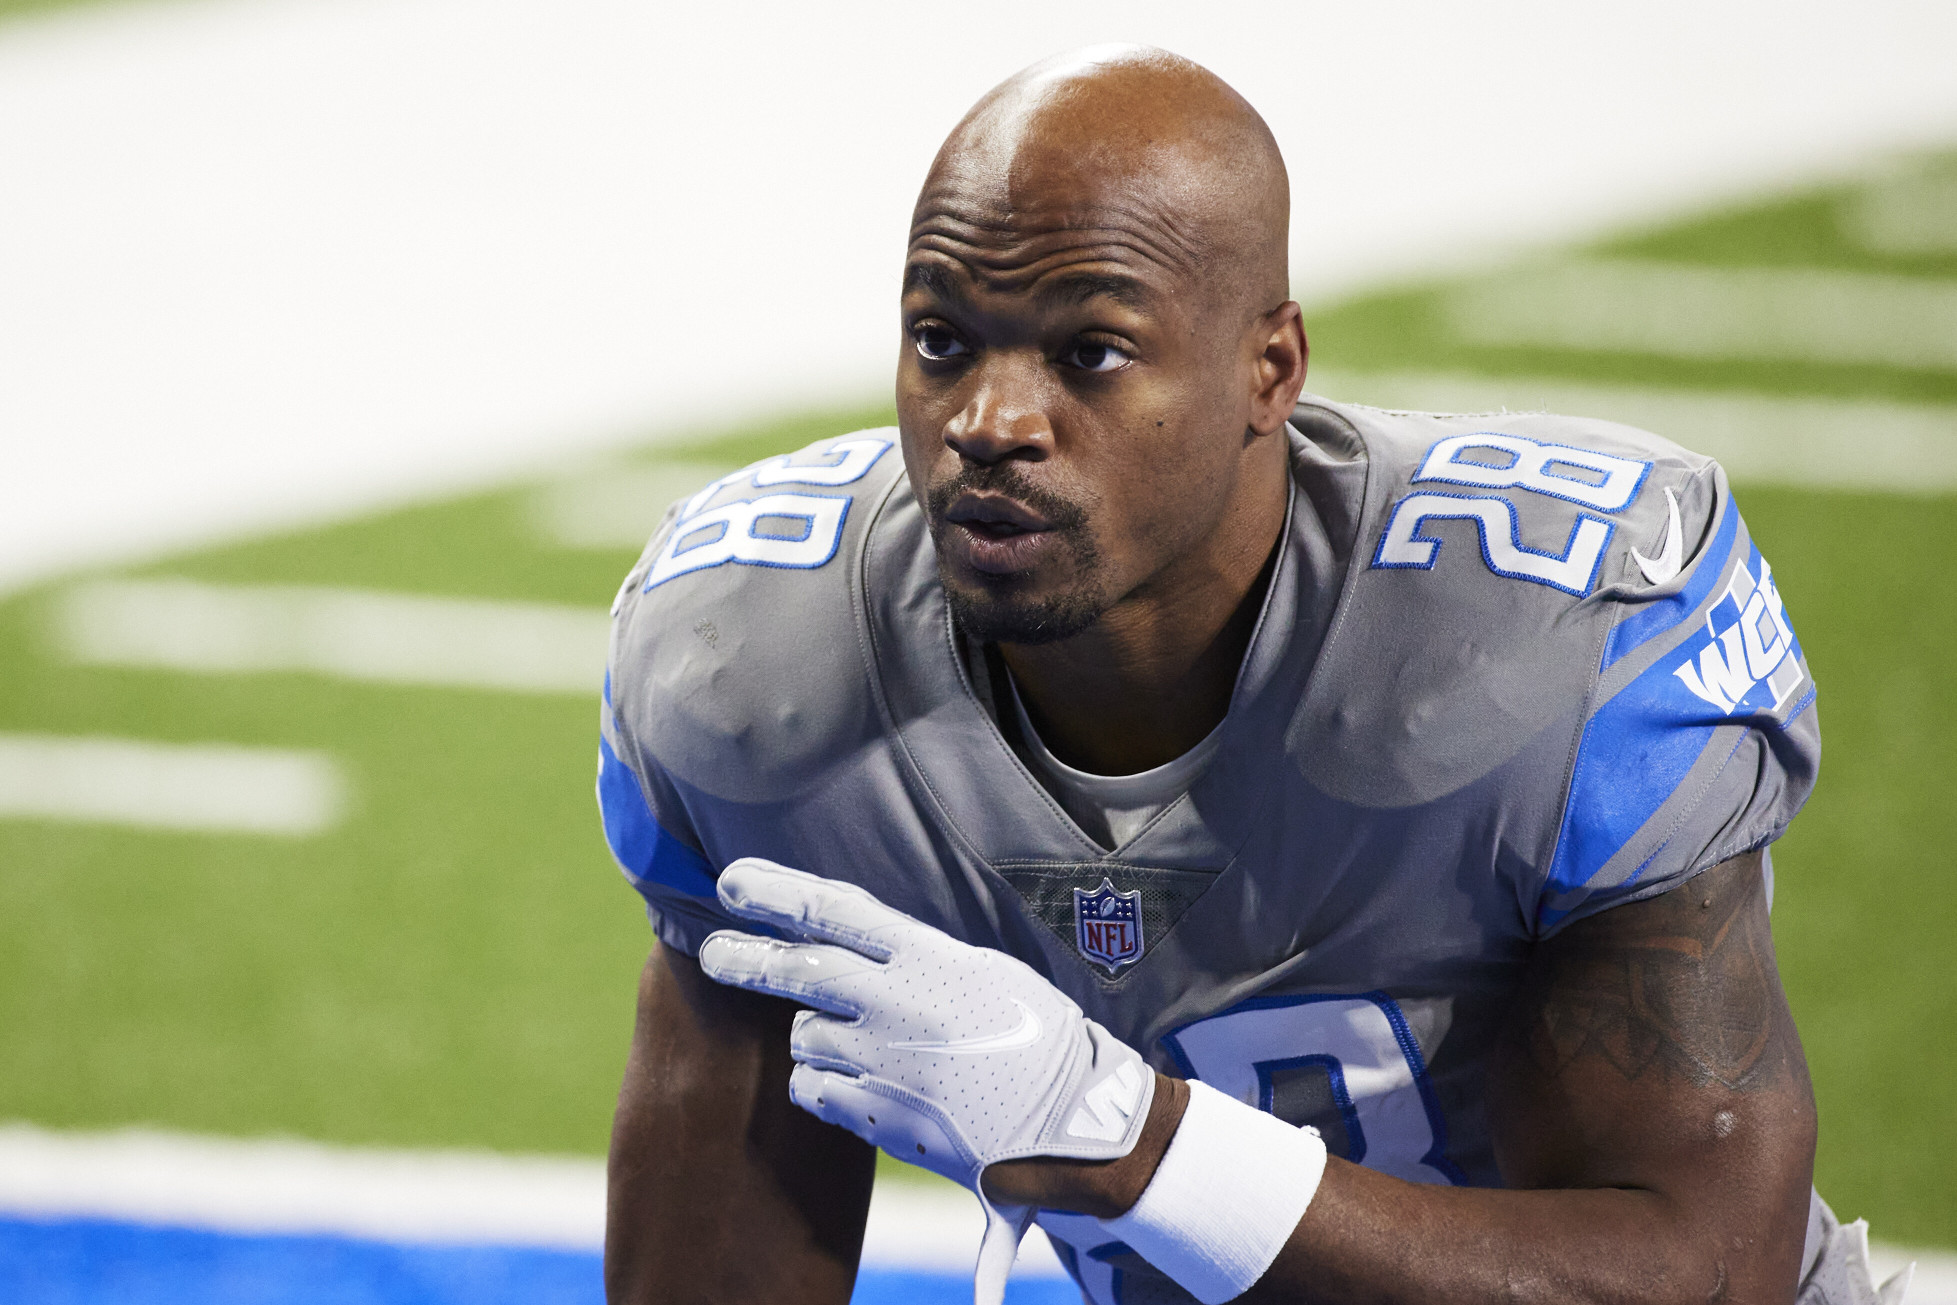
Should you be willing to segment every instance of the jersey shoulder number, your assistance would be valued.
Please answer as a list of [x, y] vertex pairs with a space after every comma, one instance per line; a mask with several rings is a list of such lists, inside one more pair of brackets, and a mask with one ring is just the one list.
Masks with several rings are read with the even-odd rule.
[[816, 569], [830, 561], [839, 550], [854, 494], [836, 492], [863, 480], [894, 446], [895, 431], [878, 429], [826, 440], [798, 452], [769, 458], [716, 480], [677, 506], [670, 529], [653, 553], [640, 587], [646, 592], [687, 574], [728, 564], [790, 569]]
[[[1411, 478], [1411, 482], [1470, 487], [1483, 493], [1418, 488], [1400, 498], [1390, 510], [1371, 563], [1374, 568], [1433, 569], [1446, 541], [1425, 529], [1436, 520], [1461, 519], [1475, 523], [1485, 567], [1499, 577], [1547, 586], [1582, 598], [1592, 590], [1617, 524], [1614, 518], [1634, 503], [1652, 468], [1653, 462], [1565, 444], [1540, 441], [1511, 433], [1487, 430], [1447, 436], [1433, 443]], [[1545, 499], [1576, 505], [1564, 528], [1562, 512], [1544, 513]]]

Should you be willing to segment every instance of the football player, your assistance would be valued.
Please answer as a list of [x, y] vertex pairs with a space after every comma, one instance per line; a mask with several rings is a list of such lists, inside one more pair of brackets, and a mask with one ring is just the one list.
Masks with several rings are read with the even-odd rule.
[[[898, 427], [843, 435], [723, 478], [670, 510], [617, 600], [598, 784], [608, 838], [657, 930], [612, 1142], [607, 1279], [613, 1301], [844, 1302], [850, 1294], [878, 1147], [970, 1186], [988, 1213], [977, 1297], [996, 1303], [1019, 1236], [1037, 1219], [1089, 1301], [1874, 1301], [1861, 1244], [1810, 1191], [1816, 1119], [1803, 1053], [1774, 967], [1768, 852], [1813, 787], [1820, 748], [1812, 679], [1775, 582], [1714, 463], [1653, 435], [1596, 419], [1389, 412], [1302, 396], [1308, 346], [1287, 284], [1288, 178], [1264, 121], [1213, 74], [1165, 52], [1120, 47], [1059, 57], [985, 96], [944, 143], [917, 201], [903, 283]], [[771, 348], [794, 348], [793, 315], [770, 323]]]

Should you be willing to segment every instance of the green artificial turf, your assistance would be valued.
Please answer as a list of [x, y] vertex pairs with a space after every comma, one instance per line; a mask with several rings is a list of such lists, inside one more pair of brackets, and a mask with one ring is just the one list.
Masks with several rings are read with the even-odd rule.
[[[54, 586], [0, 602], [0, 729], [320, 748], [350, 768], [360, 804], [345, 826], [315, 839], [174, 835], [0, 820], [0, 1117], [87, 1128], [140, 1122], [230, 1134], [289, 1133], [335, 1141], [600, 1153], [629, 1033], [634, 977], [650, 942], [641, 911], [604, 850], [591, 797], [597, 695], [542, 697], [349, 683], [299, 675], [210, 676], [65, 665], [46, 637]], [[1739, 485], [1740, 504], [1774, 571], [1819, 683], [1826, 752], [1818, 794], [1776, 853], [1779, 960], [1813, 1067], [1823, 1123], [1817, 1182], [1844, 1217], [1866, 1216], [1886, 1241], [1957, 1246], [1957, 1128], [1949, 1120], [1957, 987], [1946, 958], [1957, 931], [1957, 886], [1946, 868], [1957, 816], [1948, 796], [1957, 723], [1947, 652], [1957, 641], [1957, 499]], [[604, 606], [633, 551], [554, 548], [536, 530], [528, 484], [186, 556], [143, 572], [229, 582], [318, 584]], [[1440, 309], [1448, 284], [1367, 296], [1310, 315], [1315, 361], [1346, 374], [1415, 369], [1760, 392], [1957, 403], [1957, 375], [1942, 372], [1705, 362], [1472, 346], [1450, 335]], [[1957, 264], [1877, 259], [1844, 242], [1839, 188], [1629, 234], [1599, 252], [1721, 265], [1763, 262], [1952, 276]], [[732, 465], [890, 417], [871, 412], [814, 414], [704, 438], [662, 456]]]
[[[55, 587], [0, 603], [0, 730], [322, 748], [348, 767], [359, 805], [345, 825], [314, 839], [136, 832], [27, 821], [0, 821], [0, 1117], [79, 1127], [141, 1122], [229, 1134], [289, 1133], [344, 1142], [601, 1152], [629, 1033], [636, 976], [651, 941], [641, 911], [604, 847], [593, 802], [598, 682], [586, 698], [351, 683], [298, 674], [211, 675], [64, 665], [47, 637]], [[605, 607], [636, 553], [552, 548], [535, 533], [528, 486], [182, 557], [147, 573], [220, 581], [321, 584]], [[877, 411], [804, 415], [676, 448], [673, 457], [735, 464], [889, 418]]]
[[1776, 851], [1775, 935], [1782, 974], [1807, 1050], [1822, 1114], [1816, 1185], [1844, 1217], [1867, 1216], [1877, 1237], [1892, 1241], [1957, 1246], [1957, 1129], [1950, 1121], [1951, 1084], [1957, 1081], [1957, 981], [1949, 964], [1957, 927], [1957, 884], [1950, 870], [1950, 849], [1957, 844], [1957, 806], [1948, 798], [1957, 743], [1957, 695], [1950, 683], [1949, 650], [1957, 641], [1957, 500], [1740, 488], [1740, 505], [1773, 571], [1816, 678], [1825, 754], [1816, 794]]

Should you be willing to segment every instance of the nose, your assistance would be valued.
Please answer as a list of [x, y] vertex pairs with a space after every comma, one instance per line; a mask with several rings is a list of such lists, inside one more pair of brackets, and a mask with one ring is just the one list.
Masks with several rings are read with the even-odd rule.
[[943, 442], [962, 458], [985, 466], [1009, 459], [1042, 461], [1053, 452], [1054, 432], [1043, 405], [1040, 368], [999, 352], [983, 360], [970, 376], [971, 389], [963, 406], [944, 426]]

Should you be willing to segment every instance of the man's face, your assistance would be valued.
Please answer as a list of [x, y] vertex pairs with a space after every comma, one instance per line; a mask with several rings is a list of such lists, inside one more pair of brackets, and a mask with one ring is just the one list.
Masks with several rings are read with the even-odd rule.
[[947, 597], [960, 624], [985, 642], [1042, 643], [1077, 635], [1124, 601], [1170, 581], [1174, 567], [1213, 531], [1225, 508], [1244, 444], [1251, 391], [1243, 321], [1216, 308], [1197, 274], [1199, 255], [1163, 232], [1163, 215], [1078, 192], [1000, 214], [1000, 205], [964, 200], [956, 185], [940, 186], [921, 204], [906, 267], [897, 396], [907, 469], [934, 536]]

